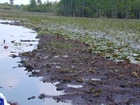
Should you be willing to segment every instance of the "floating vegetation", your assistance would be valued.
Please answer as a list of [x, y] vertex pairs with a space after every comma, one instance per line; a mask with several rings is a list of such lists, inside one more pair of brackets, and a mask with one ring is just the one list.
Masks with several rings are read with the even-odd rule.
[[[13, 15], [10, 11], [6, 11], [5, 14], [0, 14], [1, 18], [4, 17], [4, 19], [9, 19], [16, 20], [20, 21], [23, 25], [27, 27], [32, 28], [38, 31], [39, 35], [46, 34], [60, 35], [64, 37], [66, 39], [78, 40], [84, 42], [87, 46], [87, 48], [91, 53], [100, 54], [106, 58], [106, 59], [115, 60], [117, 61], [124, 60], [124, 58], [128, 58], [132, 63], [131, 58], [137, 61], [140, 59], [131, 55], [136, 54], [140, 57], [140, 51], [139, 53], [140, 47], [140, 40], [139, 42], [140, 34], [139, 30], [140, 24], [140, 20], [133, 20], [129, 19], [127, 20], [117, 19], [97, 18], [84, 18], [68, 17], [50, 16], [44, 13], [35, 13], [22, 12], [22, 14], [16, 11]], [[59, 47], [62, 49], [66, 49], [72, 46], [70, 45], [63, 45], [63, 41], [62, 43], [58, 43], [51, 41], [50, 45], [55, 47]]]

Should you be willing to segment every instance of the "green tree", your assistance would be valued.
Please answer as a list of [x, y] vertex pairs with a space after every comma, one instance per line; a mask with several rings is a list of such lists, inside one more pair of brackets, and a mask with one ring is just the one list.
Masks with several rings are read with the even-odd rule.
[[132, 13], [134, 14], [135, 18], [139, 18], [140, 20], [140, 0], [134, 0], [132, 4]]
[[42, 1], [41, 0], [37, 0], [38, 5], [39, 4], [42, 4]]
[[37, 4], [35, 0], [30, 0], [30, 8], [34, 8], [38, 5]]
[[10, 4], [13, 5], [14, 4], [14, 0], [10, 0]]

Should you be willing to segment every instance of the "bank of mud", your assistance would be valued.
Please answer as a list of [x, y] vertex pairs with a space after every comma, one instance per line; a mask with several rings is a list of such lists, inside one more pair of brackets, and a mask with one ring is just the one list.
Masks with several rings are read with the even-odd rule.
[[101, 56], [97, 54], [92, 54], [88, 52], [87, 47], [84, 43], [74, 40], [69, 40], [60, 36], [48, 35], [41, 35], [37, 37], [39, 38], [39, 43], [36, 49], [31, 52], [25, 52], [20, 54], [21, 60], [19, 66], [24, 66], [28, 72], [30, 72], [29, 76], [38, 77], [43, 77], [41, 81], [45, 83], [46, 82], [57, 83], [56, 86], [58, 91], [64, 91], [65, 93], [64, 95], [56, 96], [48, 96], [42, 93], [41, 98], [49, 97], [53, 98], [58, 102], [70, 101], [73, 105], [99, 105], [103, 104], [110, 105], [129, 105], [131, 104], [136, 105], [140, 105], [140, 78], [139, 80], [140, 72], [140, 66], [136, 64], [131, 64], [128, 60], [121, 62], [116, 62], [108, 60]]

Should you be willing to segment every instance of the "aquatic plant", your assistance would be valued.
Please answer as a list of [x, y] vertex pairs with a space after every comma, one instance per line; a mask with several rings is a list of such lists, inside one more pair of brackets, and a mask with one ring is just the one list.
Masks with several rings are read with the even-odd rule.
[[[140, 53], [139, 54], [140, 46], [139, 47], [140, 41], [139, 42], [140, 35], [139, 29], [140, 25], [140, 20], [129, 19], [125, 20], [119, 19], [96, 18], [85, 18], [67, 17], [51, 16], [45, 13], [35, 13], [31, 12], [15, 11], [4, 11], [5, 12], [1, 12], [0, 15], [2, 19], [6, 19], [17, 20], [21, 22], [24, 26], [31, 28], [37, 31], [39, 35], [43, 34], [47, 34], [60, 35], [64, 37], [66, 39], [78, 40], [83, 42], [87, 45], [87, 49], [92, 53], [97, 53], [103, 56], [107, 59], [116, 60], [116, 61], [120, 60], [124, 60], [124, 58], [128, 58], [132, 61], [139, 59]], [[69, 46], [65, 46], [57, 43], [52, 42], [51, 44], [56, 47], [57, 46], [61, 47], [62, 48], [69, 48]], [[134, 54], [138, 56], [133, 57]]]

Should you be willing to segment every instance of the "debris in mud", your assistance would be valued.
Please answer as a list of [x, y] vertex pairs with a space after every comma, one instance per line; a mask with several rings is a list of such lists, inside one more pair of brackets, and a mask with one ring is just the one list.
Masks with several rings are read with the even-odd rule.
[[18, 103], [16, 102], [7, 102], [11, 105], [18, 105]]
[[7, 102], [11, 105], [18, 105], [18, 103], [16, 102]]
[[8, 49], [8, 46], [4, 46], [4, 49]]
[[32, 96], [28, 98], [28, 100], [35, 99], [35, 96]]
[[39, 99], [43, 99], [47, 97], [46, 96], [44, 93], [40, 94], [38, 97]]
[[39, 40], [21, 40], [23, 39], [19, 40], [22, 42], [37, 42]]
[[11, 54], [10, 57], [15, 58], [19, 56], [15, 54]]

